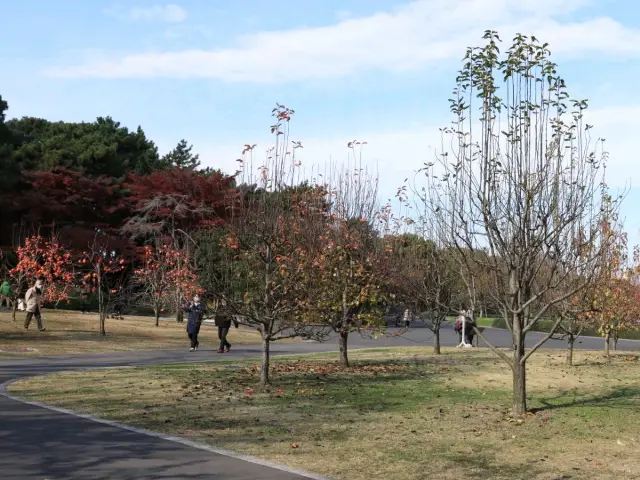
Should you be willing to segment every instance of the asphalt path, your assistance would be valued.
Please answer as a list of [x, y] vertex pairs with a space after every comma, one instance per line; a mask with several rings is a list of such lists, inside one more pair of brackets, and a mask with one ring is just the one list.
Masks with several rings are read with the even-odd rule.
[[[157, 437], [30, 404], [0, 395], [0, 479], [32, 480], [116, 479], [121, 480], [201, 479], [236, 480], [296, 480], [321, 477], [294, 471], [288, 471], [244, 456], [231, 456], [229, 452], [204, 450], [191, 445]], [[200, 362], [258, 357], [262, 349], [258, 346], [237, 346], [230, 355], [215, 354], [215, 345], [195, 352], [185, 350], [142, 351], [107, 354], [58, 357], [20, 358], [0, 358], [0, 384], [25, 377], [61, 371], [94, 368]], [[391, 329], [387, 336], [372, 339], [353, 334], [350, 340], [350, 349], [404, 346], [427, 346], [433, 344], [433, 334], [425, 328], [416, 328], [397, 336], [402, 331]], [[306, 342], [273, 344], [272, 351], [274, 355], [311, 353], [337, 350], [335, 337], [322, 343]], [[486, 328], [484, 333], [488, 340], [497, 347], [510, 347], [510, 336], [508, 331]], [[602, 349], [603, 339], [584, 337], [576, 345], [576, 349]], [[456, 346], [457, 337], [451, 326], [446, 325], [441, 334], [441, 346]], [[618, 350], [640, 351], [640, 341], [619, 340]], [[566, 348], [566, 341], [551, 339], [544, 348]], [[528, 347], [536, 344], [543, 335], [532, 332], [527, 339]]]

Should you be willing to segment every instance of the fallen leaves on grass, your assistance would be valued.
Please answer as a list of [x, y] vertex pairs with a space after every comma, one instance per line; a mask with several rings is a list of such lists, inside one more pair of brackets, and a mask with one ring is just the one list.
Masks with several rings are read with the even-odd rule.
[[[349, 367], [345, 367], [337, 363], [326, 363], [320, 364], [316, 362], [299, 361], [288, 363], [279, 363], [272, 366], [272, 372], [281, 374], [294, 373], [301, 373], [314, 374], [321, 377], [336, 374], [347, 373], [353, 375], [374, 375], [385, 374], [399, 372], [404, 372], [410, 368], [410, 365], [404, 364], [392, 364], [374, 365], [362, 364]], [[253, 365], [245, 369], [246, 372], [253, 376], [260, 374], [260, 365]]]

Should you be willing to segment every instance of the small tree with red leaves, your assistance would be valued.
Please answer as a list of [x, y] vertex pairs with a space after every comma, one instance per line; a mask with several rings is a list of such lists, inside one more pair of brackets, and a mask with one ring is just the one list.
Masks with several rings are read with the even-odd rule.
[[106, 321], [109, 306], [125, 297], [127, 292], [128, 267], [130, 266], [130, 260], [119, 239], [107, 235], [101, 232], [96, 232], [87, 247], [75, 255], [75, 260], [77, 272], [76, 283], [83, 288], [97, 295], [99, 318], [99, 335], [106, 335]]
[[[160, 313], [171, 304], [176, 297], [176, 292], [181, 292], [201, 293], [202, 289], [198, 286], [198, 278], [192, 267], [188, 251], [174, 248], [170, 240], [163, 241], [159, 239], [154, 246], [148, 245], [144, 247], [142, 263], [134, 272], [134, 283], [141, 289], [138, 298], [145, 304], [150, 306], [154, 310], [155, 325], [159, 326]], [[181, 308], [181, 305], [176, 305], [176, 308]]]
[[[63, 301], [67, 301], [74, 283], [74, 277], [71, 253], [62, 246], [54, 236], [48, 240], [38, 235], [34, 235], [25, 239], [23, 244], [16, 249], [18, 261], [16, 266], [9, 272], [14, 282], [16, 295], [37, 278], [41, 278], [44, 282], [43, 301], [57, 304]], [[15, 318], [15, 306], [14, 308], [14, 320]]]

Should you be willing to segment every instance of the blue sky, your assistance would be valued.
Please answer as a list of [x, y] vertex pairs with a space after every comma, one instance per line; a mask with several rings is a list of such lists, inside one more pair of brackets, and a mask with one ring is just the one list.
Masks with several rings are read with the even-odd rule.
[[594, 123], [596, 134], [608, 139], [610, 183], [614, 186], [632, 185], [623, 212], [632, 238], [639, 239], [640, 220], [635, 212], [640, 205], [640, 174], [634, 137], [640, 129], [640, 102], [636, 85], [640, 70], [640, 3], [629, 0], [429, 0], [419, 1], [365, 0], [245, 0], [238, 2], [205, 0], [147, 1], [26, 0], [3, 5], [3, 41], [0, 45], [0, 92], [10, 105], [10, 116], [39, 116], [54, 120], [81, 121], [109, 115], [133, 129], [139, 125], [166, 152], [182, 137], [193, 143], [205, 164], [231, 171], [245, 142], [269, 146], [270, 110], [277, 101], [297, 110], [292, 132], [305, 144], [301, 160], [315, 164], [347, 157], [347, 140], [367, 140], [365, 159], [380, 171], [382, 196], [390, 196], [408, 175], [430, 157], [429, 147], [438, 140], [438, 129], [450, 121], [447, 101], [466, 46], [478, 43], [484, 29], [497, 29], [507, 41], [516, 32], [535, 35], [548, 42], [574, 96], [590, 99], [589, 123]]

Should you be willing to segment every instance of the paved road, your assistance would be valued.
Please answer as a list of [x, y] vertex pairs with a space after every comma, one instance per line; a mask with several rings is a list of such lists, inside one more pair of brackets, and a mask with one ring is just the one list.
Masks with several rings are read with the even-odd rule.
[[[113, 479], [123, 480], [202, 479], [235, 480], [300, 480], [306, 478], [321, 478], [282, 470], [156, 438], [0, 397], [0, 479], [32, 480]], [[211, 350], [203, 349], [194, 353], [183, 350], [145, 351], [60, 358], [18, 358], [0, 359], [0, 383], [22, 377], [72, 369], [209, 361], [222, 358]], [[427, 329], [414, 329], [402, 336], [381, 338], [374, 340], [352, 335], [351, 349], [379, 347], [431, 345], [433, 336]], [[336, 350], [335, 341], [322, 343], [305, 342], [273, 345], [274, 354], [293, 354]], [[497, 329], [485, 329], [488, 339], [498, 347], [509, 347], [509, 332]], [[239, 346], [232, 354], [223, 358], [249, 358], [260, 356], [260, 348], [255, 346]], [[448, 326], [442, 331], [442, 346], [453, 346], [458, 342], [452, 327]], [[576, 348], [602, 349], [602, 339], [583, 338]], [[640, 342], [620, 340], [619, 345], [620, 350], [640, 350]], [[565, 348], [565, 341], [552, 340], [546, 345], [551, 348]], [[531, 334], [528, 339], [530, 346], [540, 338], [540, 334]]]

